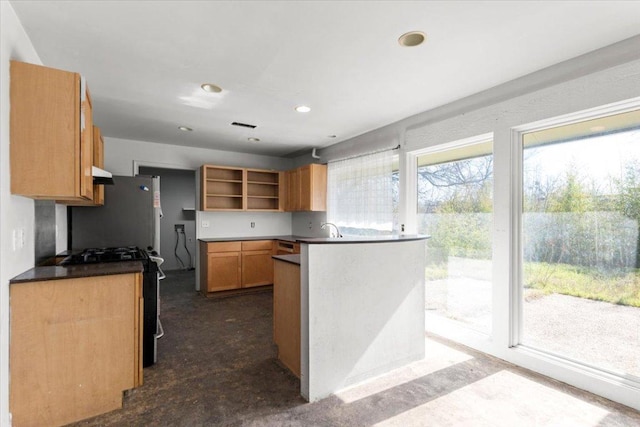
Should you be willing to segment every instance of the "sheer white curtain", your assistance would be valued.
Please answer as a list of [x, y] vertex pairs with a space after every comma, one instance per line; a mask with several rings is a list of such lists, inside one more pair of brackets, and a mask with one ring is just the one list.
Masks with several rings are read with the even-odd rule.
[[327, 220], [339, 226], [344, 235], [384, 234], [392, 232], [393, 214], [393, 204], [392, 179], [394, 154], [390, 149], [382, 152], [328, 163], [328, 195]]

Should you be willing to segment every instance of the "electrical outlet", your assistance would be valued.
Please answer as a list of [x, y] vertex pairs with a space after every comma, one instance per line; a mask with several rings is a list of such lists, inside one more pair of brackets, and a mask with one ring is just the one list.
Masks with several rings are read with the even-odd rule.
[[202, 220], [201, 223], [201, 227], [204, 228], [209, 228], [210, 226], [210, 224], [208, 220]]
[[175, 231], [183, 231], [184, 233], [185, 228], [184, 224], [175, 224]]
[[255, 222], [251, 222], [250, 224], [251, 228], [255, 228]]
[[313, 223], [310, 221], [308, 225], [308, 228], [311, 229], [313, 228]]

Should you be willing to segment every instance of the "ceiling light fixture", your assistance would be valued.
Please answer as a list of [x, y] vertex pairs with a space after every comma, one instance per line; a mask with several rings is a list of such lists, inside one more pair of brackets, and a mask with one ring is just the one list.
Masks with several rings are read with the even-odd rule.
[[401, 46], [406, 47], [412, 47], [417, 46], [423, 43], [426, 39], [426, 34], [420, 31], [412, 31], [404, 34], [399, 37], [398, 42]]
[[222, 92], [222, 88], [219, 87], [219, 86], [209, 83], [205, 83], [207, 84], [202, 84], [201, 87], [204, 91], [211, 93], [218, 93]]
[[305, 105], [300, 105], [295, 108], [296, 111], [302, 113], [306, 113], [311, 111], [311, 108]]
[[259, 142], [260, 140], [259, 138], [251, 137], [249, 137], [248, 140], [250, 142]]
[[189, 132], [193, 130], [192, 128], [185, 126], [179, 126], [178, 129], [182, 131], [187, 131]]

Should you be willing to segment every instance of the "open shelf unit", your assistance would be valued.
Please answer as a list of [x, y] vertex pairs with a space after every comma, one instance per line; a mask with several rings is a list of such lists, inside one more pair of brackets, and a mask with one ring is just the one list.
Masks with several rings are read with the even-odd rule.
[[217, 166], [203, 165], [201, 171], [201, 210], [244, 210], [243, 197], [244, 173], [244, 169]]
[[247, 169], [247, 210], [276, 211], [281, 211], [281, 192], [282, 188], [280, 184], [282, 173], [277, 171], [270, 171]]
[[206, 211], [281, 211], [283, 197], [282, 172], [265, 170], [236, 168], [208, 165], [203, 165], [201, 169], [201, 198], [200, 209]]

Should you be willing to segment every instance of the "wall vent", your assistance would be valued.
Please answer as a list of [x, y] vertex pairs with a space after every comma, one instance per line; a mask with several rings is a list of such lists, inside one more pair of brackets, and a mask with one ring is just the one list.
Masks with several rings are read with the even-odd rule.
[[254, 125], [238, 122], [232, 122], [231, 124], [235, 126], [237, 126], [249, 128], [253, 129], [257, 127], [258, 126]]

